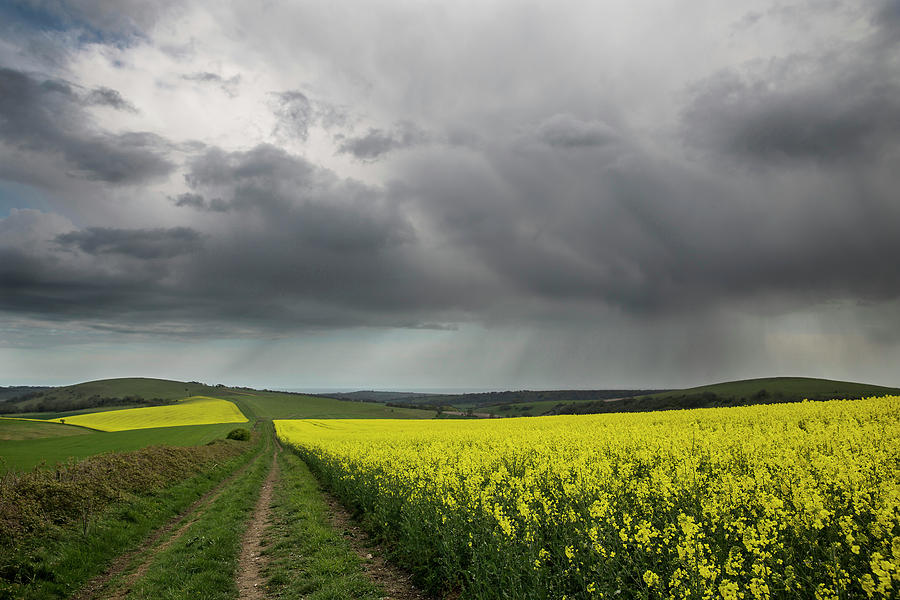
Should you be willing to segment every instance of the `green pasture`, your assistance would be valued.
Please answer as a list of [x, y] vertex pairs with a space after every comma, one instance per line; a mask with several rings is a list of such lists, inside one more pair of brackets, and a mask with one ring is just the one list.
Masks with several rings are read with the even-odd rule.
[[[48, 424], [0, 419], [0, 431], [26, 430], [33, 425], [36, 432], [39, 428], [42, 434], [48, 432], [50, 427], [55, 428], [52, 437], [8, 440], [0, 440], [0, 472], [11, 470], [19, 471], [28, 470], [42, 463], [51, 467], [70, 459], [78, 459], [105, 452], [131, 451], [153, 445], [192, 446], [205, 444], [215, 439], [225, 438], [226, 434], [239, 425], [234, 423], [160, 428], [115, 432], [100, 432], [68, 425]], [[11, 421], [17, 425], [8, 425]]]
[[[10, 441], [30, 440], [37, 439], [83, 435], [90, 434], [91, 430], [78, 427], [64, 425], [57, 423], [48, 423], [0, 418], [0, 444]], [[4, 446], [0, 446], [1, 452]]]
[[22, 418], [46, 420], [52, 420], [77, 415], [135, 408], [139, 408], [147, 405], [133, 404], [127, 405], [114, 405], [66, 411], [56, 411], [20, 413], [8, 413], [1, 415], [11, 418]]
[[227, 399], [237, 404], [249, 419], [312, 419], [365, 418], [428, 419], [435, 417], [435, 411], [404, 408], [389, 407], [382, 404], [339, 400], [314, 396], [273, 392], [233, 390], [220, 390], [216, 392], [216, 397]]

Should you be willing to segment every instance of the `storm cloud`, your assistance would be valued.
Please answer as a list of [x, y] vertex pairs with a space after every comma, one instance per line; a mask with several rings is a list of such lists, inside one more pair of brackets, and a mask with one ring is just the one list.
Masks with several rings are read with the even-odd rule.
[[71, 232], [57, 236], [54, 240], [62, 247], [76, 249], [88, 254], [96, 255], [103, 254], [117, 254], [147, 260], [173, 257], [192, 252], [199, 248], [201, 238], [197, 231], [184, 227], [166, 229], [132, 230], [94, 227], [83, 230]]
[[814, 161], [820, 163], [868, 161], [897, 153], [900, 136], [900, 85], [897, 78], [897, 53], [900, 48], [897, 2], [890, 0], [873, 4], [874, 10], [860, 21], [870, 27], [868, 35], [836, 43], [816, 53], [795, 53], [720, 71], [694, 84], [695, 96], [684, 112], [687, 137], [691, 142], [708, 146], [713, 151], [735, 155], [737, 159], [767, 164], [788, 161]]
[[547, 119], [537, 127], [536, 134], [540, 140], [552, 146], [575, 148], [582, 147], [602, 146], [612, 142], [616, 137], [615, 133], [609, 126], [604, 123], [596, 121], [585, 122], [569, 114], [557, 114]]
[[0, 171], [0, 315], [105, 335], [254, 340], [295, 336], [301, 345], [365, 330], [373, 333], [359, 364], [377, 364], [381, 338], [396, 340], [397, 361], [448, 368], [509, 382], [524, 377], [591, 382], [595, 368], [609, 384], [663, 385], [638, 376], [656, 369], [682, 378], [766, 375], [786, 356], [808, 371], [822, 360], [862, 377], [867, 367], [845, 352], [821, 358], [822, 339], [867, 360], [900, 353], [900, 269], [893, 257], [900, 255], [900, 85], [897, 80], [900, 14], [895, 0], [868, 4], [758, 1], [665, 9], [626, 2], [542, 6], [495, 0], [473, 8], [378, 3], [363, 15], [353, 3], [274, 3], [263, 15], [249, 2], [211, 9], [202, 1], [156, 11], [125, 4], [104, 20], [100, 3], [42, 8], [57, 24], [55, 43], [64, 45], [88, 29], [97, 35], [68, 46], [61, 66], [51, 67], [24, 42], [30, 21], [0, 51], [0, 150], [16, 160]]
[[90, 105], [108, 106], [118, 110], [133, 112], [137, 112], [137, 110], [131, 103], [124, 99], [118, 91], [105, 87], [99, 87], [89, 92], [85, 97], [85, 102]]
[[427, 134], [412, 123], [406, 122], [400, 122], [388, 131], [378, 128], [371, 128], [363, 135], [352, 137], [341, 137], [338, 152], [349, 154], [361, 160], [375, 160], [394, 150], [411, 148], [428, 140]]
[[[38, 78], [24, 72], [6, 68], [0, 70], [0, 142], [25, 150], [53, 155], [61, 155], [67, 165], [84, 177], [117, 184], [136, 184], [160, 179], [173, 171], [176, 166], [165, 156], [170, 146], [161, 136], [150, 132], [109, 133], [93, 126], [92, 120], [84, 110], [80, 98], [69, 84], [63, 80]], [[124, 105], [124, 100], [113, 90], [107, 88], [101, 91], [95, 90], [88, 96], [89, 102]]]

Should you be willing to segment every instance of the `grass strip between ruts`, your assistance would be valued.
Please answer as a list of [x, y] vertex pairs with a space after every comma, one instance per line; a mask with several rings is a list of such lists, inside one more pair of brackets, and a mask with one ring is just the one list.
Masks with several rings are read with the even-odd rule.
[[[0, 569], [20, 569], [23, 562], [29, 565], [31, 582], [23, 584], [0, 580], [0, 599], [32, 600], [67, 597], [75, 593], [86, 581], [102, 572], [111, 561], [122, 553], [135, 549], [150, 533], [181, 512], [230, 474], [256, 456], [255, 444], [238, 456], [209, 470], [164, 489], [112, 506], [91, 522], [86, 536], [76, 527], [68, 528], [55, 537], [30, 540], [15, 550], [20, 556], [10, 557], [0, 550]], [[16, 564], [8, 559], [15, 558]]]
[[246, 473], [230, 484], [203, 512], [184, 534], [170, 546], [156, 556], [144, 576], [135, 583], [127, 599], [168, 600], [204, 600], [236, 598], [235, 570], [245, 523], [254, 508], [263, 482], [271, 465], [272, 437], [271, 425], [267, 425], [263, 434], [266, 440], [263, 452], [258, 454]]
[[307, 599], [312, 600], [378, 600], [386, 596], [383, 589], [371, 581], [364, 572], [359, 558], [344, 538], [332, 526], [328, 517], [328, 509], [317, 482], [303, 461], [291, 449], [287, 448], [279, 454], [280, 480], [275, 487], [273, 510], [274, 524], [267, 535], [269, 545], [265, 551], [268, 561], [266, 573], [271, 597], [287, 600]]

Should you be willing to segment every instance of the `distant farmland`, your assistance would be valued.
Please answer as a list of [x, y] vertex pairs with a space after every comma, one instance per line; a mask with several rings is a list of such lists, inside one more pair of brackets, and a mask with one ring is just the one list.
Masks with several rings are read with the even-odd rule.
[[[631, 411], [626, 399], [506, 402], [521, 392], [504, 394], [500, 405], [463, 405], [459, 411], [422, 410], [384, 403], [156, 380], [110, 380], [42, 391], [58, 408], [87, 399], [130, 398], [136, 408], [113, 405], [29, 414], [30, 420], [0, 417], [0, 548], [0, 598], [124, 598], [316, 598], [361, 599], [450, 597], [462, 600], [654, 598], [894, 598], [894, 555], [900, 527], [900, 395], [826, 402], [823, 397], [840, 390], [863, 391], [879, 387], [796, 377], [725, 383], [647, 396], [675, 403], [676, 410]], [[623, 409], [623, 413], [484, 420], [434, 419], [452, 412], [504, 410], [510, 416], [596, 403]], [[682, 410], [686, 398], [748, 398], [769, 405]], [[35, 409], [34, 397], [14, 402]], [[822, 402], [793, 402], [802, 395]], [[178, 394], [201, 391], [205, 399]]]

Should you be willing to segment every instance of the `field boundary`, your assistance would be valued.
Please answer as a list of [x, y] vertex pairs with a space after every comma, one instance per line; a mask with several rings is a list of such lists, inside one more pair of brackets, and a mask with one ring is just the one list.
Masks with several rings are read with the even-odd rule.
[[[386, 548], [372, 539], [361, 524], [339, 500], [322, 486], [321, 482], [316, 478], [320, 485], [320, 492], [329, 510], [329, 521], [333, 528], [347, 541], [360, 560], [364, 572], [374, 583], [383, 587], [391, 600], [426, 600], [431, 597], [416, 586], [411, 573], [387, 559], [388, 552]], [[457, 596], [452, 593], [445, 596], [448, 600]]]

